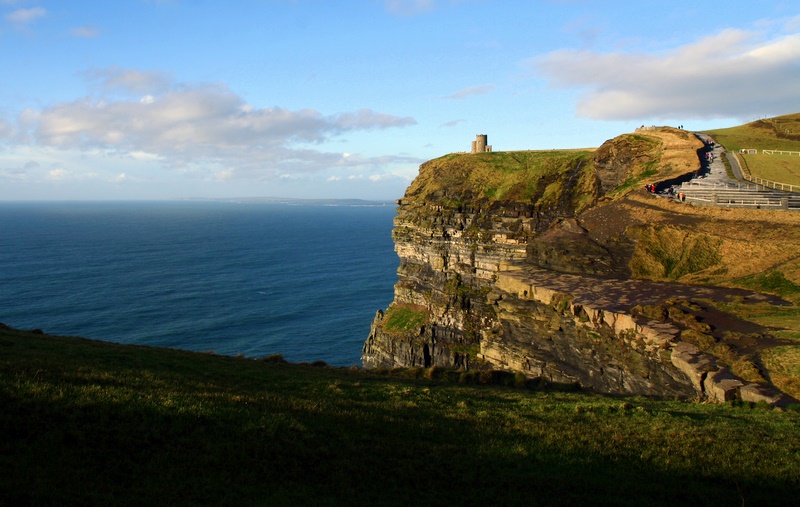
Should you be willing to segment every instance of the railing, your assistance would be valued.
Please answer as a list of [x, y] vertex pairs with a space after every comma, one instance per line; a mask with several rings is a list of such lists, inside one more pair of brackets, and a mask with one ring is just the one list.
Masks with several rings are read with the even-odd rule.
[[692, 201], [707, 205], [720, 206], [754, 208], [764, 209], [768, 208], [788, 210], [800, 210], [800, 207], [796, 206], [797, 203], [791, 203], [788, 198], [772, 199], [768, 198], [720, 196], [711, 194], [713, 195], [685, 195], [685, 201]]
[[758, 191], [759, 189], [758, 185], [753, 184], [753, 185], [742, 183], [722, 183], [716, 182], [712, 183], [708, 183], [702, 180], [697, 181], [694, 180], [682, 183], [680, 188], [691, 189], [705, 189], [739, 191]]
[[773, 188], [773, 189], [791, 192], [800, 192], [800, 185], [795, 185], [782, 183], [764, 179], [759, 177], [746, 174], [743, 174], [743, 176], [746, 180], [751, 181], [756, 184], [762, 186], [766, 188]]
[[792, 151], [776, 150], [772, 150], [762, 149], [762, 154], [766, 154], [770, 155], [777, 154], [784, 155], [782, 154], [791, 155], [796, 155], [800, 156], [800, 151]]

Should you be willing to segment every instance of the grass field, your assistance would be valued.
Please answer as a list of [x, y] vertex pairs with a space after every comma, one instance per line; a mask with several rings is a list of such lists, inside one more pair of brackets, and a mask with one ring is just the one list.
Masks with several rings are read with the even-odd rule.
[[438, 369], [379, 372], [286, 364], [276, 357], [257, 360], [115, 344], [2, 329], [0, 341], [0, 503], [6, 505], [723, 505], [787, 505], [796, 503], [800, 484], [800, 413], [747, 405], [713, 405], [639, 398], [619, 398], [540, 387], [536, 390], [463, 383], [447, 378], [490, 383], [497, 376], [455, 376]]
[[[595, 179], [592, 151], [588, 150], [563, 150], [496, 152], [472, 154], [451, 154], [426, 162], [424, 168], [406, 191], [407, 196], [423, 196], [449, 207], [471, 206], [478, 202], [523, 202], [538, 201], [541, 207], [553, 206], [562, 196], [565, 179], [576, 178], [578, 182], [569, 187], [574, 191], [575, 206], [581, 209], [592, 204], [591, 196]], [[460, 196], [455, 201], [451, 196]]]
[[[791, 185], [800, 185], [800, 149], [800, 114], [792, 114], [758, 121], [732, 128], [708, 131], [714, 138], [731, 152], [737, 153], [742, 149], [758, 149], [758, 154], [739, 155], [746, 169], [754, 176]], [[777, 154], [769, 155], [761, 153], [763, 149], [790, 151], [797, 152], [793, 155], [785, 155]]]

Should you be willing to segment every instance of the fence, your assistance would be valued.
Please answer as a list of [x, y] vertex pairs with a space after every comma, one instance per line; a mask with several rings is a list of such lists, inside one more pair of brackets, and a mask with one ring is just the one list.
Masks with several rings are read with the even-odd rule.
[[783, 154], [790, 155], [796, 155], [800, 156], [800, 151], [792, 151], [776, 150], [772, 150], [762, 149], [762, 154], [766, 154], [771, 155], [776, 154], [785, 155]]
[[792, 202], [788, 197], [775, 198], [748, 196], [737, 196], [725, 195], [707, 194], [705, 195], [685, 195], [685, 201], [703, 205], [745, 208], [792, 210], [798, 211], [800, 208], [797, 201]]
[[743, 174], [743, 177], [747, 180], [766, 188], [773, 188], [773, 189], [791, 192], [800, 192], [800, 185], [794, 185], [777, 182], [769, 180], [748, 174]]

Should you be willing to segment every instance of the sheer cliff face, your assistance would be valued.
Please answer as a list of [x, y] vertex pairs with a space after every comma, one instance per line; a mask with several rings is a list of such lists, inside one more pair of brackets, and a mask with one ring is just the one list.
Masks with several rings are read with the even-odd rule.
[[768, 301], [766, 295], [730, 288], [671, 283], [683, 280], [693, 281], [725, 272], [723, 238], [712, 230], [718, 221], [705, 222], [701, 216], [672, 202], [658, 200], [640, 188], [652, 178], [673, 178], [700, 168], [696, 150], [703, 144], [684, 130], [663, 129], [645, 134], [629, 134], [615, 138], [594, 151], [502, 152], [450, 155], [426, 163], [399, 203], [393, 236], [400, 262], [393, 304], [376, 315], [361, 354], [366, 368], [421, 367], [443, 366], [475, 370], [502, 369], [557, 383], [569, 383], [607, 393], [697, 397], [718, 401], [738, 400], [786, 404], [786, 397], [767, 383], [747, 349], [737, 340], [746, 335], [759, 342], [768, 330], [725, 313], [702, 301]]
[[644, 149], [637, 155], [614, 156], [625, 151], [615, 146], [600, 150], [600, 173], [596, 168], [597, 154], [589, 151], [551, 152], [500, 152], [472, 155], [451, 155], [423, 164], [419, 175], [399, 202], [393, 237], [400, 261], [394, 299], [387, 311], [378, 311], [361, 354], [366, 368], [430, 366], [513, 370], [554, 382], [576, 383], [605, 392], [675, 395], [691, 395], [695, 391], [670, 361], [663, 339], [644, 340], [634, 322], [627, 328], [616, 326], [617, 316], [572, 303], [574, 295], [540, 289], [538, 297], [515, 282], [520, 266], [553, 269], [568, 273], [614, 274], [626, 271], [625, 246], [615, 237], [603, 243], [591, 238], [573, 217], [596, 204], [599, 198], [654, 158]]

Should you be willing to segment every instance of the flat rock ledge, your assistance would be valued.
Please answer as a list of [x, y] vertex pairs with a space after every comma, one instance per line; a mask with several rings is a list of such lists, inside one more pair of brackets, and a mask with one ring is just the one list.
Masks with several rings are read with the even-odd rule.
[[[576, 318], [584, 314], [590, 318], [581, 324], [594, 327], [609, 326], [620, 339], [632, 332], [641, 337], [648, 353], [660, 349], [669, 351], [671, 363], [688, 378], [700, 399], [721, 403], [736, 400], [780, 406], [797, 403], [793, 398], [770, 386], [746, 382], [732, 373], [727, 367], [719, 365], [715, 356], [702, 352], [696, 345], [679, 340], [680, 330], [671, 324], [654, 321], [643, 321], [622, 310], [622, 306], [631, 307], [635, 304], [654, 303], [667, 298], [676, 285], [642, 281], [589, 279], [576, 275], [563, 275], [537, 270], [517, 270], [513, 269], [499, 272], [496, 288], [521, 298], [536, 301], [550, 305], [556, 295], [565, 295], [571, 298], [570, 311]], [[694, 287], [683, 286], [681, 292], [683, 297], [699, 295], [690, 293]], [[696, 288], [704, 297], [715, 289], [707, 288]], [[635, 290], [625, 291], [630, 286], [635, 284]], [[643, 290], [643, 285], [652, 285], [648, 290]], [[628, 292], [627, 297], [619, 297], [623, 292]], [[608, 297], [615, 292], [617, 297]], [[602, 294], [606, 297], [595, 297]]]

